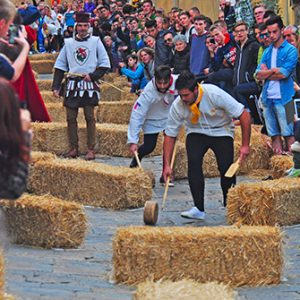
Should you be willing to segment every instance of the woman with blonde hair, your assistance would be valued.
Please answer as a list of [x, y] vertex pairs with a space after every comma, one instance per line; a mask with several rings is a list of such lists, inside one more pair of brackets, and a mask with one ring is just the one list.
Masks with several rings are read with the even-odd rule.
[[139, 60], [142, 64], [144, 67], [144, 75], [148, 83], [153, 77], [154, 75], [154, 50], [150, 48], [146, 47], [144, 47], [138, 51], [138, 56]]

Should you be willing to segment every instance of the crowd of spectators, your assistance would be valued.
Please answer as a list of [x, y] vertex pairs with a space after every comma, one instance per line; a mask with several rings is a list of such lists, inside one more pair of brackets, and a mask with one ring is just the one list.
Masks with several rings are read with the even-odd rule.
[[[44, 2], [34, 3], [40, 15], [38, 19], [30, 25], [37, 30], [37, 41], [31, 48], [31, 53], [57, 52], [63, 47], [65, 39], [73, 36], [74, 16], [76, 12], [90, 12], [90, 34], [100, 37], [107, 50], [111, 64], [110, 72], [119, 73], [127, 77], [133, 93], [139, 93], [152, 78], [156, 67], [162, 65], [170, 66], [174, 74], [179, 74], [185, 70], [191, 71], [196, 77], [198, 81], [217, 85], [226, 91], [245, 106], [252, 116], [254, 123], [262, 123], [263, 120], [258, 100], [265, 80], [258, 80], [255, 75], [265, 50], [273, 43], [268, 27], [268, 20], [276, 18], [276, 13], [263, 4], [259, 4], [253, 7], [250, 0], [238, 0], [233, 4], [227, 0], [219, 0], [218, 20], [213, 20], [202, 14], [197, 7], [193, 7], [186, 11], [174, 6], [168, 13], [161, 8], [156, 8], [151, 0], [138, 1], [114, 0], [75, 0], [71, 2], [53, 0], [51, 7]], [[283, 38], [299, 51], [299, 42], [298, 27], [288, 24], [282, 30]], [[300, 89], [298, 83], [300, 79], [300, 66], [298, 62], [292, 75], [295, 82], [295, 89]], [[28, 4], [23, 4], [18, 9], [23, 11], [27, 9]]]

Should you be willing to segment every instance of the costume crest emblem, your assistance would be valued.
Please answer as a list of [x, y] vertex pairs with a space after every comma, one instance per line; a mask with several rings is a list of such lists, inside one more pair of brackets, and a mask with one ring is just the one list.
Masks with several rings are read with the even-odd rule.
[[80, 65], [84, 65], [86, 62], [88, 58], [89, 54], [89, 49], [85, 47], [78, 47], [77, 49], [76, 47], [74, 54], [76, 62]]

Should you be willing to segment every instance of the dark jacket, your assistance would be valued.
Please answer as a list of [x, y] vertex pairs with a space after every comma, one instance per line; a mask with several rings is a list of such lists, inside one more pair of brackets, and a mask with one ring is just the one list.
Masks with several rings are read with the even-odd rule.
[[260, 45], [255, 39], [249, 38], [246, 42], [242, 49], [240, 43], [237, 43], [236, 59], [235, 60], [234, 69], [233, 84], [236, 85], [243, 83], [254, 81], [253, 76], [256, 70], [257, 66], [257, 61], [258, 53]]
[[174, 58], [174, 67], [173, 74], [180, 74], [182, 71], [187, 70], [189, 71], [190, 57], [190, 50], [188, 45], [182, 52], [175, 51]]
[[[211, 64], [213, 71], [217, 71], [221, 68], [225, 68], [230, 67], [228, 68], [233, 68], [235, 62], [236, 56], [236, 44], [232, 35], [227, 33], [226, 32], [225, 37], [224, 45], [218, 49], [214, 57], [215, 58], [211, 58]], [[225, 60], [228, 66], [225, 66], [223, 62]]]
[[163, 29], [161, 32], [160, 30], [156, 38], [155, 51], [155, 68], [159, 66], [160, 65], [166, 65], [172, 67], [173, 56], [172, 49], [165, 44], [164, 39], [164, 35], [165, 31]]

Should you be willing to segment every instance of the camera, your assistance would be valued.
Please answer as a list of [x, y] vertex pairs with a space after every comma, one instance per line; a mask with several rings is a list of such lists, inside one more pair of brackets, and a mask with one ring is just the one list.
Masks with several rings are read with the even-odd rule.
[[8, 31], [9, 43], [10, 44], [14, 44], [15, 42], [14, 38], [19, 36], [19, 26], [14, 24], [11, 24]]
[[210, 43], [215, 44], [215, 39], [214, 38], [210, 38], [209, 42], [210, 40]]

